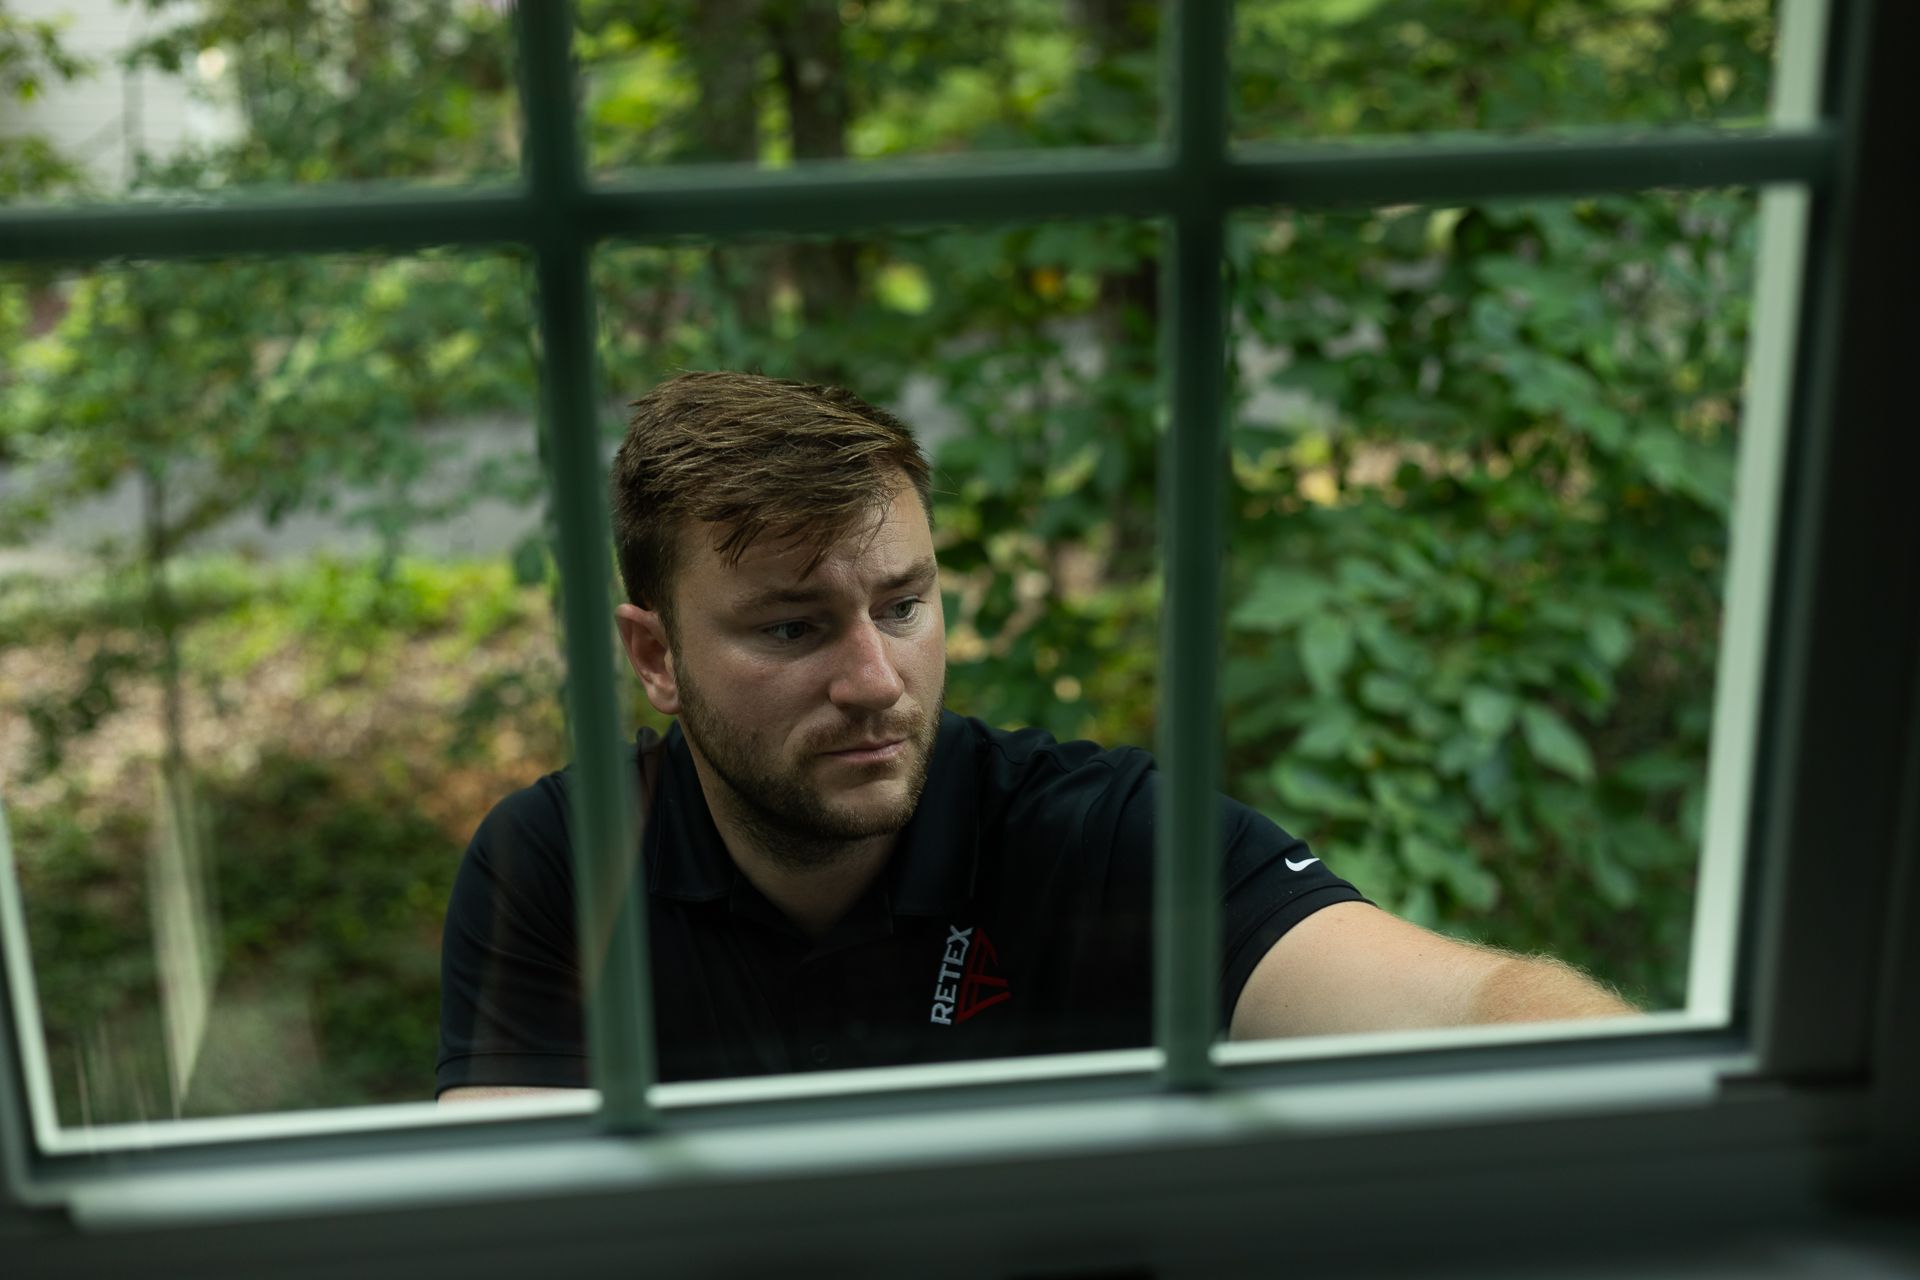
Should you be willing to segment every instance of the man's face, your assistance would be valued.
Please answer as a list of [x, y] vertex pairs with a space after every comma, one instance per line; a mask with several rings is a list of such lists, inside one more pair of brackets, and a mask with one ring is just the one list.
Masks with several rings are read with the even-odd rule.
[[650, 678], [623, 610], [623, 634], [655, 708], [680, 719], [715, 814], [730, 812], [778, 856], [786, 848], [805, 861], [830, 857], [832, 844], [892, 834], [910, 819], [924, 784], [944, 693], [944, 627], [930, 527], [915, 491], [903, 481], [878, 521], [840, 539], [806, 578], [800, 575], [812, 548], [757, 542], [730, 568], [713, 549], [706, 530], [687, 531], [673, 588], [674, 623], [662, 674]]

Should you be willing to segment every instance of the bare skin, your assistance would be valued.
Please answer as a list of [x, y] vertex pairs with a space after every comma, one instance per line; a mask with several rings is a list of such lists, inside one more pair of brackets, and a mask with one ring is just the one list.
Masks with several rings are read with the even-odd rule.
[[839, 540], [808, 576], [800, 576], [812, 548], [756, 544], [729, 567], [698, 529], [683, 533], [682, 563], [674, 580], [674, 634], [659, 613], [626, 603], [615, 612], [623, 647], [655, 710], [679, 717], [703, 791], [728, 851], [747, 879], [811, 937], [822, 937], [880, 873], [917, 802], [937, 728], [944, 685], [945, 633], [930, 526], [917, 496], [903, 478], [878, 522]]
[[1560, 962], [1465, 944], [1422, 928], [1363, 902], [1342, 902], [1323, 907], [1289, 929], [1259, 961], [1237, 1001], [1230, 1025], [1231, 1038], [1238, 1040], [1518, 1021], [1629, 1015], [1637, 1010], [1604, 988]]

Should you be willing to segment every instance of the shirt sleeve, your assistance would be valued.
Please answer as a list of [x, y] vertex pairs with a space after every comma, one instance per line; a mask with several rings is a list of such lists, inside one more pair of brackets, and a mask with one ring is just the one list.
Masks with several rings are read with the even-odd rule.
[[442, 942], [440, 1046], [435, 1094], [463, 1085], [582, 1087], [588, 1085], [588, 1061], [582, 1016], [564, 787], [556, 774], [501, 801], [481, 824], [464, 855], [449, 902]]
[[1221, 1028], [1229, 1027], [1236, 1003], [1251, 973], [1273, 944], [1299, 921], [1326, 906], [1342, 901], [1369, 901], [1354, 886], [1331, 871], [1305, 844], [1257, 811], [1223, 796], [1220, 801], [1220, 830], [1224, 845], [1221, 994]]
[[[1351, 884], [1332, 872], [1305, 844], [1259, 812], [1226, 796], [1218, 797], [1218, 831], [1222, 842], [1220, 990], [1220, 1029], [1229, 1027], [1233, 1010], [1252, 971], [1276, 941], [1301, 920], [1333, 902], [1368, 900]], [[1139, 916], [1149, 917], [1153, 886], [1154, 826], [1164, 794], [1164, 779], [1143, 752], [1137, 755], [1148, 767], [1130, 777], [1122, 772], [1120, 788], [1125, 795], [1113, 833], [1115, 871], [1109, 882], [1109, 901], [1140, 903]]]

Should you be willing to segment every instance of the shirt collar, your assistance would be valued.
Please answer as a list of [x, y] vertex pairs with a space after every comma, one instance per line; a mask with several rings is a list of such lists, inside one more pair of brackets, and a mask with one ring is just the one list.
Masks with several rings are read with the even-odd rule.
[[[902, 833], [881, 879], [894, 915], [945, 915], [957, 909], [972, 897], [977, 859], [977, 779], [976, 738], [963, 718], [943, 710], [926, 783], [915, 811]], [[688, 903], [729, 898], [739, 874], [712, 819], [681, 728], [676, 721], [665, 734], [665, 753], [657, 794], [647, 818], [646, 840], [649, 892]]]

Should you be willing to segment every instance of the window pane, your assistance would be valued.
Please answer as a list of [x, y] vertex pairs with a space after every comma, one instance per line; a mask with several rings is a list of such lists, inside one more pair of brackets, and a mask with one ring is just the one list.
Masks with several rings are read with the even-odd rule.
[[[647, 467], [616, 458], [617, 549], [634, 585], [625, 626], [645, 632], [627, 697], [634, 720], [667, 733], [646, 860], [661, 1078], [668, 1081], [1147, 1045], [1150, 1041], [1151, 820], [1144, 801], [1113, 779], [1144, 776], [1146, 755], [1104, 756], [1095, 748], [1152, 742], [1157, 584], [1153, 515], [1158, 231], [1147, 225], [1099, 222], [886, 237], [606, 249], [595, 263], [607, 389], [623, 402], [646, 392]], [[876, 525], [858, 460], [846, 478], [822, 457], [869, 456], [875, 415], [737, 373], [667, 380], [688, 370], [748, 370], [845, 386], [911, 425], [931, 460], [931, 526], [910, 488], [898, 489]], [[512, 948], [475, 948], [476, 963], [556, 1004], [575, 1000], [573, 976], [534, 974]], [[729, 562], [717, 545], [733, 523], [701, 513], [757, 512], [771, 530]], [[827, 758], [850, 744], [900, 739], [899, 763]], [[665, 569], [644, 548], [647, 516], [664, 519], [677, 548]], [[838, 485], [853, 485], [855, 515], [836, 527], [815, 509]], [[828, 532], [795, 555], [779, 521], [806, 519]], [[521, 1062], [503, 1061], [493, 1084], [529, 1083]], [[516, 1052], [549, 1054], [556, 1043], [531, 1037]], [[914, 564], [937, 553], [937, 577], [922, 581]]]
[[1147, 0], [712, 0], [693, 6], [637, 6], [600, 2], [577, 6], [577, 48], [586, 82], [584, 106], [591, 167], [598, 173], [669, 163], [728, 162], [780, 167], [804, 160], [930, 155], [1040, 147], [1148, 144], [1157, 136], [1159, 6]]
[[519, 130], [512, 40], [506, 5], [480, 0], [405, 0], [363, 3], [313, 0], [266, 6], [235, 0], [162, 0], [132, 7], [114, 0], [22, 0], [0, 17], [0, 200], [16, 201], [376, 180], [442, 182], [511, 177], [516, 173]]
[[442, 921], [463, 844], [493, 799], [561, 751], [560, 680], [532, 425], [532, 364], [524, 265], [509, 258], [444, 255], [389, 260], [310, 258], [129, 265], [76, 274], [12, 274], [1, 293], [7, 391], [0, 421], [0, 632], [0, 780], [18, 866], [59, 1120], [81, 1125], [431, 1098]]
[[1233, 136], [1244, 141], [1480, 131], [1509, 133], [1594, 125], [1760, 124], [1766, 111], [1775, 25], [1772, 0], [1722, 0], [1680, 5], [1634, 0], [1243, 0], [1237, 0], [1232, 58]]
[[1521, 952], [1546, 952], [1586, 969], [1648, 1011], [1684, 1005], [1754, 260], [1755, 198], [1741, 190], [1434, 208], [1403, 206], [1356, 214], [1285, 212], [1234, 225], [1236, 367], [1227, 685], [1230, 788], [1299, 836], [1379, 905], [1423, 926]]

